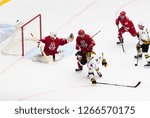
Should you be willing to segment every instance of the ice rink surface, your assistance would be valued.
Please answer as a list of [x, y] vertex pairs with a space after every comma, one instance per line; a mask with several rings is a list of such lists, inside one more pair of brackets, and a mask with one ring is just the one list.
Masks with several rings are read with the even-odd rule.
[[[17, 101], [21, 100], [25, 101], [29, 100], [34, 101], [38, 100], [70, 101], [78, 101], [82, 100], [99, 101], [111, 100], [114, 101], [123, 101], [121, 100], [130, 101], [130, 100], [137, 101], [150, 101], [150, 68], [144, 68], [145, 60], [139, 60], [139, 65], [135, 67], [136, 60], [133, 58], [136, 53], [135, 45], [138, 41], [136, 37], [132, 37], [128, 32], [123, 35], [125, 39], [124, 47], [126, 52], [123, 52], [121, 46], [116, 46], [117, 36], [117, 27], [115, 24], [115, 20], [121, 10], [125, 10], [128, 16], [133, 22], [136, 28], [139, 21], [142, 21], [150, 29], [150, 17], [147, 11], [150, 11], [150, 0], [86, 0], [39, 0], [35, 1], [27, 0], [13, 0], [8, 3], [0, 7], [0, 36], [2, 37], [0, 41], [0, 50], [6, 41], [3, 38], [7, 39], [12, 33], [13, 27], [9, 28], [9, 32], [7, 28], [13, 25], [17, 19], [22, 19], [31, 15], [40, 14], [42, 15], [42, 33], [43, 37], [48, 35], [50, 31], [57, 31], [57, 37], [66, 37], [73, 32], [76, 38], [79, 29], [84, 29], [86, 33], [91, 35], [91, 36], [101, 29], [101, 32], [93, 38], [97, 44], [94, 48], [95, 52], [100, 55], [103, 51], [108, 62], [108, 66], [107, 68], [100, 66], [100, 70], [103, 75], [102, 79], [96, 76], [98, 82], [103, 82], [127, 85], [135, 85], [139, 80], [142, 83], [136, 88], [120, 87], [104, 85], [91, 85], [90, 79], [87, 79], [87, 68], [85, 64], [83, 72], [75, 72], [75, 68], [77, 67], [75, 53], [75, 40], [69, 44], [60, 48], [64, 50], [64, 58], [60, 61], [49, 64], [47, 64], [32, 62], [31, 57], [37, 53], [36, 49], [29, 51], [24, 57], [18, 56], [5, 56], [0, 53], [0, 100], [3, 101], [12, 100]], [[3, 24], [11, 24], [9, 26]], [[6, 30], [4, 30], [4, 26], [6, 26]]]

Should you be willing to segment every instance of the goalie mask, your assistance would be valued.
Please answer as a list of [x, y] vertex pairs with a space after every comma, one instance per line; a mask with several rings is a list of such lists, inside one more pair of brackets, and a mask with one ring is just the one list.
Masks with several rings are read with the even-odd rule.
[[56, 39], [56, 36], [57, 34], [53, 32], [50, 32], [50, 37], [54, 39]]

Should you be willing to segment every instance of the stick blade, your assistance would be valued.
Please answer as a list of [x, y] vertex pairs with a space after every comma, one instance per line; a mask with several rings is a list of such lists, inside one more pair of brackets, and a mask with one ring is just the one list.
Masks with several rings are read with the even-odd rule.
[[141, 81], [140, 81], [134, 86], [126, 86], [129, 87], [134, 88], [138, 87], [141, 83]]
[[134, 88], [138, 87], [141, 83], [141, 82], [140, 80], [137, 84], [137, 85], [134, 86]]

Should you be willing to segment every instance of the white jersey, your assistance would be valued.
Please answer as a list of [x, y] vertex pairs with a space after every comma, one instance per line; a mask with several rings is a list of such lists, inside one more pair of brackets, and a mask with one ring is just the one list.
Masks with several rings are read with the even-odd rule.
[[143, 45], [144, 41], [148, 41], [149, 39], [149, 35], [147, 29], [148, 28], [143, 28], [143, 30], [140, 29], [138, 33], [139, 34], [139, 38], [138, 38], [141, 45], [142, 43]]
[[88, 72], [91, 73], [93, 73], [95, 69], [98, 69], [99, 68], [99, 64], [101, 59], [101, 57], [100, 57], [94, 56], [96, 57], [91, 57], [91, 59], [87, 61]]

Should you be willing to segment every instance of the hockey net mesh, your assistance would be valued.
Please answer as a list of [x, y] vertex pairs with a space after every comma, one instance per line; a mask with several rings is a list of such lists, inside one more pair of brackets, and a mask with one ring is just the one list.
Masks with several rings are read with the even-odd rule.
[[[38, 40], [42, 37], [41, 20], [41, 16], [40, 14], [36, 15], [38, 16], [32, 17], [26, 20], [18, 21], [17, 25], [16, 26], [15, 30], [12, 36], [10, 37], [9, 38], [7, 42], [3, 48], [2, 47], [1, 53], [5, 55], [20, 55], [24, 56], [26, 54], [35, 47], [37, 46], [37, 44]], [[33, 38], [31, 34], [31, 32], [34, 36]]]

